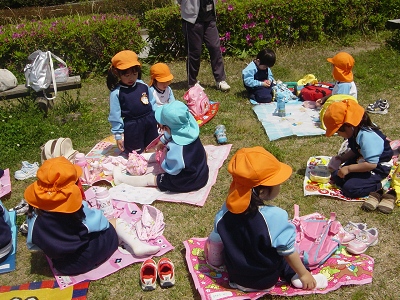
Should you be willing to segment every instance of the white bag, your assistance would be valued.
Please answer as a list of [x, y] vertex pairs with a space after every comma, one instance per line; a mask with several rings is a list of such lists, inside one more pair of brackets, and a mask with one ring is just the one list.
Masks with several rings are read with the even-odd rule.
[[[26, 86], [30, 87], [36, 91], [43, 91], [44, 95], [46, 99], [51, 100], [55, 99], [57, 92], [57, 86], [56, 82], [61, 82], [57, 80], [53, 64], [53, 57], [64, 66], [60, 69], [68, 70], [65, 62], [60, 58], [49, 51], [44, 52], [39, 49], [28, 56], [28, 59], [30, 63], [25, 66], [24, 70], [26, 81]], [[54, 97], [48, 98], [45, 91], [51, 84], [53, 82], [54, 93]], [[62, 77], [62, 81], [66, 81], [66, 76], [64, 71]]]
[[18, 83], [16, 78], [12, 72], [6, 69], [0, 69], [0, 92], [3, 91], [5, 91], [13, 88], [17, 86], [18, 84]]

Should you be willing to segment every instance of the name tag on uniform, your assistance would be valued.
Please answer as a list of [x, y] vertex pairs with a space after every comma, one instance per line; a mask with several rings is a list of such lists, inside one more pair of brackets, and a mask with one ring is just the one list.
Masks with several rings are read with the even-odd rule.
[[206, 6], [206, 10], [207, 12], [212, 10], [213, 6], [213, 4], [207, 4]]

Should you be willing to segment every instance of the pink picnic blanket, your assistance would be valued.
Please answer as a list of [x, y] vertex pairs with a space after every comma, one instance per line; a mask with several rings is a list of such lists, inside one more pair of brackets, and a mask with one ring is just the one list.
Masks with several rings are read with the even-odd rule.
[[10, 173], [9, 169], [5, 169], [4, 172], [3, 176], [0, 179], [0, 198], [10, 193], [11, 192], [11, 188]]
[[[107, 276], [131, 264], [143, 261], [150, 257], [143, 257], [139, 258], [134, 256], [130, 253], [121, 247], [120, 246], [109, 259], [97, 268], [86, 273], [74, 276], [68, 276], [60, 274], [57, 270], [53, 268], [50, 258], [48, 261], [55, 277], [60, 288], [63, 289], [80, 282], [87, 280], [96, 280]], [[113, 204], [115, 210], [119, 217], [131, 223], [135, 222], [141, 218], [142, 212], [136, 204], [132, 203], [126, 203], [118, 201], [114, 201]], [[174, 249], [174, 248], [163, 235], [154, 240], [150, 240], [149, 244], [160, 246], [161, 250], [154, 255], [158, 257]], [[93, 191], [89, 190], [86, 194], [86, 198], [89, 199], [93, 197]]]
[[[207, 145], [204, 147], [207, 153], [207, 160], [209, 168], [209, 178], [206, 186], [196, 191], [185, 193], [181, 193], [163, 192], [155, 187], [135, 187], [125, 184], [121, 184], [110, 189], [110, 194], [114, 200], [144, 204], [150, 204], [157, 200], [162, 201], [184, 203], [200, 206], [203, 206], [208, 196], [212, 186], [215, 184], [219, 170], [228, 156], [232, 145], [228, 144], [219, 146]], [[106, 138], [98, 143], [85, 157], [90, 164], [96, 161], [102, 162], [107, 156], [117, 156], [121, 153], [116, 145], [113, 136]], [[113, 179], [112, 175], [106, 175], [100, 172], [91, 182], [91, 184], [104, 180], [111, 183]], [[161, 172], [159, 166], [155, 163], [149, 165], [146, 173], [150, 173], [157, 174]]]
[[192, 238], [183, 242], [186, 249], [186, 261], [196, 288], [200, 294], [202, 300], [225, 299], [257, 299], [267, 294], [279, 296], [289, 296], [313, 294], [324, 294], [337, 289], [345, 285], [359, 285], [371, 283], [373, 274], [374, 264], [374, 259], [364, 254], [352, 256], [348, 253], [342, 245], [322, 266], [312, 271], [312, 274], [320, 273], [324, 275], [328, 278], [328, 287], [324, 289], [308, 290], [297, 289], [285, 282], [278, 282], [272, 290], [268, 292], [242, 292], [236, 289], [232, 289], [229, 285], [228, 275], [224, 267], [219, 268], [215, 268], [208, 265], [204, 257], [204, 247], [206, 238]]

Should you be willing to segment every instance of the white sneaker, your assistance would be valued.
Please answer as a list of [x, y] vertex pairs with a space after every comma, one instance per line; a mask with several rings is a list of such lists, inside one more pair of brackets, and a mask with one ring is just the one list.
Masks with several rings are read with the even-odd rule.
[[22, 199], [15, 207], [10, 209], [9, 211], [15, 211], [17, 216], [24, 215], [28, 212], [29, 206], [25, 199]]
[[15, 179], [20, 180], [24, 180], [28, 178], [35, 177], [36, 177], [37, 169], [38, 171], [39, 166], [38, 162], [31, 163], [24, 161], [22, 163], [22, 167], [20, 170], [16, 171], [14, 175]]
[[230, 89], [230, 87], [227, 83], [226, 81], [220, 81], [222, 82], [217, 82], [217, 89], [221, 90], [222, 91], [226, 91]]

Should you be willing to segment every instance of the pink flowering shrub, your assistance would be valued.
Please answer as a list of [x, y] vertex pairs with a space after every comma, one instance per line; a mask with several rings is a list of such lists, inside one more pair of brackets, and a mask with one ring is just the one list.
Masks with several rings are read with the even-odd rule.
[[12, 71], [20, 80], [24, 83], [23, 71], [28, 55], [38, 49], [44, 51], [49, 50], [63, 59], [70, 68], [70, 75], [78, 74], [85, 77], [92, 73], [102, 74], [109, 69], [111, 57], [121, 50], [129, 49], [138, 53], [144, 48], [145, 44], [140, 34], [140, 25], [138, 19], [131, 16], [106, 14], [100, 15], [95, 15], [56, 18], [9, 25], [0, 26], [0, 65]]

